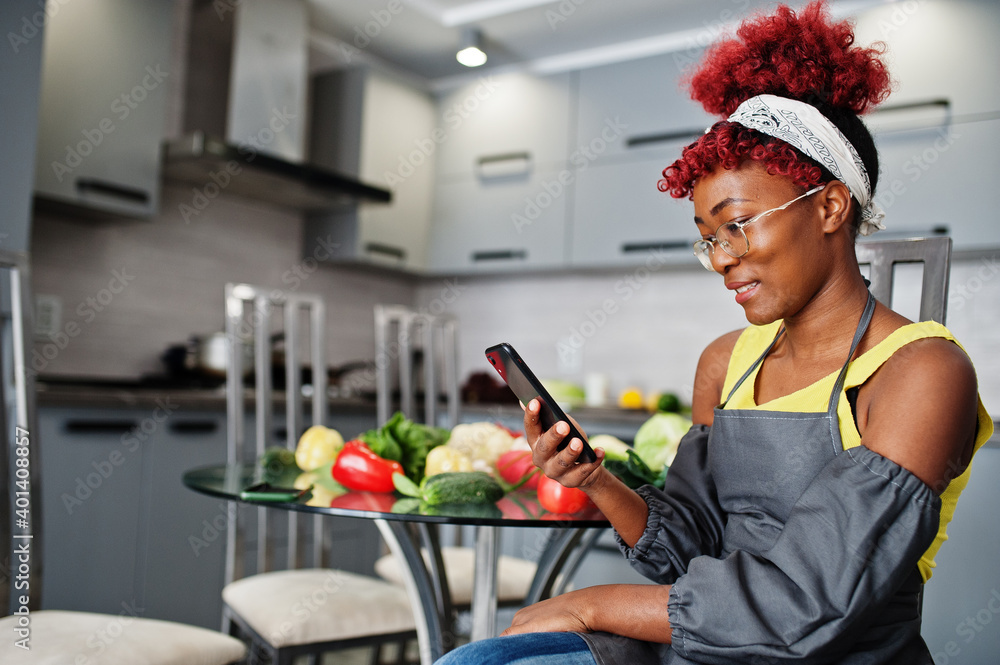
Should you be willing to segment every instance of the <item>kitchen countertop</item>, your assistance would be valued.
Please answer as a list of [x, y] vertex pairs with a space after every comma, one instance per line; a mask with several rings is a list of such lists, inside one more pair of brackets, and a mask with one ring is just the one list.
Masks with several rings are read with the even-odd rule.
[[[112, 382], [76, 383], [51, 383], [41, 380], [36, 383], [37, 404], [41, 407], [119, 408], [154, 407], [164, 402], [181, 409], [225, 412], [226, 407], [225, 388], [185, 388], [124, 386]], [[608, 407], [578, 407], [567, 412], [590, 433], [608, 433], [629, 440], [639, 426], [649, 418], [649, 412]], [[485, 420], [501, 422], [510, 426], [521, 421], [523, 413], [516, 404], [477, 404], [463, 404], [461, 418], [465, 422]], [[332, 413], [375, 413], [376, 407], [374, 399], [330, 397], [329, 403]], [[985, 447], [1000, 448], [1000, 425], [995, 417], [995, 433]], [[277, 407], [284, 404], [284, 394], [277, 390], [274, 397]], [[248, 403], [253, 403], [254, 391], [247, 388], [245, 395]], [[309, 404], [309, 398], [304, 398], [304, 403]]]

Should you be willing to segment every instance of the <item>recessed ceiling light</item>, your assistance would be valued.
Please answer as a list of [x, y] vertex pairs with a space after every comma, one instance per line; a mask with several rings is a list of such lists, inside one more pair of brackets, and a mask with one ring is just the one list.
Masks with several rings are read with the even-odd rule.
[[482, 36], [480, 31], [476, 29], [467, 29], [462, 31], [462, 40], [460, 45], [460, 49], [456, 54], [456, 59], [463, 65], [469, 67], [477, 67], [483, 65], [487, 60], [487, 56], [482, 47]]

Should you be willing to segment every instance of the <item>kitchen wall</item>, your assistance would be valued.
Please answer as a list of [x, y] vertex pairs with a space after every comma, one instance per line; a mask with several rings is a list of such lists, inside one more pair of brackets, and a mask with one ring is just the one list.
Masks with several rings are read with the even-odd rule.
[[224, 329], [224, 287], [227, 282], [243, 282], [286, 291], [321, 294], [329, 308], [328, 357], [331, 363], [374, 358], [373, 306], [377, 303], [411, 304], [415, 295], [411, 278], [321, 265], [303, 254], [302, 224], [299, 215], [221, 195], [187, 224], [178, 212], [178, 205], [191, 203], [190, 187], [165, 187], [160, 214], [151, 220], [90, 220], [40, 212], [35, 215], [32, 238], [34, 293], [58, 297], [63, 313], [54, 338], [36, 340], [30, 366], [41, 375], [132, 378], [163, 370], [158, 357], [169, 344], [182, 343], [192, 334], [203, 334]]
[[[599, 273], [534, 275], [529, 277], [459, 278], [451, 284], [455, 301], [448, 303], [442, 298], [443, 282], [424, 283], [418, 291], [417, 304], [432, 311], [444, 307], [460, 321], [460, 365], [463, 373], [489, 370], [482, 353], [486, 347], [502, 340], [513, 344], [541, 377], [557, 377], [580, 381], [591, 371], [610, 375], [612, 396], [632, 384], [644, 391], [672, 390], [689, 400], [699, 353], [713, 337], [747, 324], [741, 310], [714, 274], [700, 269], [624, 269]], [[983, 401], [991, 413], [1000, 415], [1000, 251], [953, 261], [947, 323], [976, 364]], [[906, 316], [916, 317], [920, 270], [899, 267], [893, 304]], [[571, 370], [561, 366], [559, 348], [578, 350], [579, 366]]]

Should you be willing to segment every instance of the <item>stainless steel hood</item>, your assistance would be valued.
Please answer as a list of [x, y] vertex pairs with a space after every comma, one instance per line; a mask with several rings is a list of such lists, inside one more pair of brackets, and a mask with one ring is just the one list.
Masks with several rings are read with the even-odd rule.
[[238, 3], [220, 3], [215, 0], [193, 0], [190, 5], [183, 122], [184, 136], [164, 145], [164, 180], [187, 183], [207, 194], [224, 192], [291, 208], [310, 211], [337, 209], [363, 201], [390, 202], [390, 191], [360, 181], [355, 177], [307, 163], [305, 157], [310, 116], [308, 104], [308, 16], [304, 0], [242, 0]]

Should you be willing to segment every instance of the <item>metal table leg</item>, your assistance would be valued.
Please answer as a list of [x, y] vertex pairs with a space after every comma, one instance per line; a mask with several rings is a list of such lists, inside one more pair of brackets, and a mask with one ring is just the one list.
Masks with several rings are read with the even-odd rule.
[[[550, 534], [548, 543], [540, 556], [536, 573], [526, 597], [526, 604], [531, 604], [552, 596], [557, 576], [564, 571], [570, 576], [575, 570], [583, 556], [600, 534], [600, 529], [594, 529], [584, 538], [586, 528], [569, 528], [565, 529], [553, 529]], [[571, 550], [579, 544], [579, 550], [571, 556]], [[566, 585], [562, 584], [560, 590]]]
[[497, 534], [497, 527], [485, 526], [478, 526], [476, 530], [474, 579], [472, 599], [472, 617], [471, 640], [475, 641], [496, 636], [497, 592], [497, 564], [499, 552]]
[[437, 611], [437, 595], [419, 548], [415, 543], [403, 522], [381, 519], [374, 520], [393, 555], [406, 564], [400, 568], [415, 617], [421, 665], [430, 665], [444, 654], [441, 619]]

